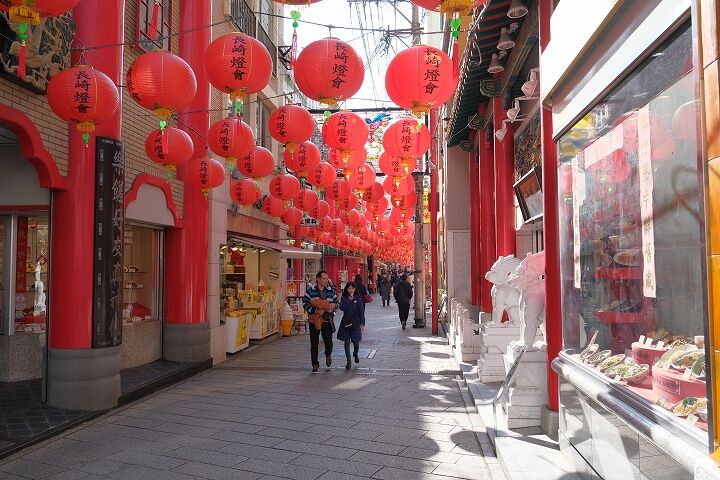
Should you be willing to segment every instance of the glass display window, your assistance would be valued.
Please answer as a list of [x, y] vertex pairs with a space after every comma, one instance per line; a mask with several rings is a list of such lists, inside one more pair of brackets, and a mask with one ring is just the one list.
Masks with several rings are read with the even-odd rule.
[[703, 197], [704, 171], [698, 158], [698, 102], [693, 69], [691, 28], [687, 26], [679, 29], [566, 133], [560, 138], [559, 193], [564, 350], [566, 355], [608, 381], [631, 392], [633, 398], [657, 408], [668, 418], [684, 419], [703, 436], [707, 428], [706, 344], [707, 310]]
[[163, 230], [131, 224], [126, 224], [124, 229], [123, 286], [123, 322], [127, 324], [151, 320], [160, 319], [162, 315], [162, 240]]

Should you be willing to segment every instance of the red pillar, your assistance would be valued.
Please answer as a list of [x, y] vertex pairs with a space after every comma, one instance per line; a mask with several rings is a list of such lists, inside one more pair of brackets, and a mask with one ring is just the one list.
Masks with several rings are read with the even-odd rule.
[[431, 168], [430, 212], [431, 246], [431, 317], [432, 335], [439, 335], [438, 305], [439, 301], [438, 294], [438, 227], [437, 217], [439, 206], [439, 194], [437, 189], [438, 175], [438, 158], [437, 151], [439, 147], [438, 143], [436, 139], [438, 118], [436, 109], [432, 109], [430, 113], [431, 155], [431, 163], [435, 166]]
[[[73, 125], [69, 129], [69, 168], [67, 189], [53, 191], [51, 226], [52, 236], [51, 249], [52, 267], [50, 271], [52, 290], [50, 297], [51, 321], [49, 331], [49, 347], [55, 349], [86, 349], [92, 347], [93, 283], [95, 152], [95, 135], [121, 139], [121, 107], [114, 117], [98, 126], [87, 148]], [[76, 28], [74, 46], [116, 45], [124, 42], [124, 0], [107, 0], [102, 2], [83, 0], [72, 10]], [[123, 46], [87, 50], [82, 61], [105, 73], [117, 84], [122, 84], [123, 58]], [[73, 52], [72, 64], [80, 63], [80, 52]]]
[[[515, 217], [513, 183], [514, 161], [513, 128], [512, 122], [504, 123], [506, 132], [502, 140], [495, 138], [495, 149], [494, 153], [495, 167], [495, 211], [497, 246], [497, 256], [503, 256], [516, 253], [515, 222]], [[503, 120], [507, 118], [503, 105], [502, 98], [496, 96], [493, 100], [493, 108], [494, 128], [495, 132], [503, 128]]]
[[485, 273], [490, 270], [497, 257], [495, 225], [495, 177], [493, 139], [487, 139], [486, 132], [482, 132], [479, 141], [479, 177], [480, 193], [481, 269], [481, 312], [492, 313], [491, 289], [493, 285], [484, 278]]
[[[185, 183], [184, 189], [184, 217], [186, 228], [169, 230], [166, 243], [166, 253], [165, 324], [194, 324], [207, 322], [208, 236], [208, 201], [200, 190]], [[205, 27], [211, 23], [211, 0], [180, 1], [180, 30], [188, 32], [179, 36], [180, 55], [194, 70], [197, 80], [197, 94], [193, 102], [183, 110], [191, 113], [181, 113], [179, 127], [189, 134], [195, 146], [194, 157], [206, 155], [207, 140], [205, 136], [209, 128], [210, 87], [205, 70], [204, 59], [205, 49], [211, 40], [211, 29]], [[181, 167], [178, 175], [182, 180], [185, 172]]]
[[[551, 362], [558, 354], [562, 347], [562, 321], [561, 300], [560, 251], [558, 197], [558, 168], [557, 149], [552, 137], [552, 111], [542, 107], [541, 121], [543, 169], [542, 176], [542, 181], [544, 208], [543, 222], [544, 244], [546, 266], [545, 273], [546, 299], [546, 326], [548, 389], [548, 408], [553, 411], [558, 411], [559, 403], [559, 386], [557, 373], [551, 368]], [[541, 52], [546, 48], [550, 40], [550, 18], [552, 11], [552, 0], [539, 0], [539, 20], [540, 46]]]
[[478, 156], [475, 151], [468, 153], [469, 167], [470, 206], [469, 210], [470, 220], [470, 261], [471, 305], [479, 305], [480, 293], [480, 227], [478, 214], [480, 206], [479, 173]]

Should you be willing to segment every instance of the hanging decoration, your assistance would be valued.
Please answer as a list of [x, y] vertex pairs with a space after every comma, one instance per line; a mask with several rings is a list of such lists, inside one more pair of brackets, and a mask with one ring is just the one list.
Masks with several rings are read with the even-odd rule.
[[474, 8], [489, 2], [491, 0], [411, 0], [412, 3], [428, 10], [433, 11], [438, 11], [443, 14], [460, 14], [467, 13]]
[[292, 70], [294, 66], [297, 59], [297, 29], [299, 25], [298, 21], [301, 17], [301, 13], [296, 10], [291, 10], [290, 15], [292, 20], [292, 26], [293, 30], [291, 42], [289, 69]]
[[240, 117], [229, 117], [220, 120], [212, 125], [208, 132], [208, 144], [213, 153], [221, 157], [225, 158], [226, 165], [231, 173], [236, 167], [237, 159], [245, 157], [255, 146], [255, 141], [252, 130]]
[[185, 164], [192, 158], [194, 151], [194, 146], [191, 138], [185, 131], [171, 127], [167, 127], [164, 134], [158, 129], [152, 130], [146, 139], [145, 146], [146, 155], [154, 162], [163, 165], [168, 177], [172, 177], [178, 166]]
[[367, 152], [364, 147], [362, 147], [353, 150], [349, 155], [343, 155], [339, 149], [335, 148], [329, 148], [329, 163], [335, 167], [343, 170], [343, 174], [348, 181], [353, 175], [356, 169], [364, 163], [367, 158]]
[[234, 203], [246, 206], [251, 205], [259, 200], [262, 193], [259, 184], [255, 181], [247, 178], [245, 179], [235, 180], [230, 183], [230, 196]]
[[333, 219], [328, 216], [325, 216], [320, 219], [319, 223], [320, 229], [324, 232], [331, 232], [333, 229], [334, 224]]
[[401, 161], [402, 166], [405, 170], [405, 175], [409, 175], [412, 171], [409, 167], [412, 162], [423, 155], [429, 150], [431, 141], [430, 133], [428, 129], [424, 124], [418, 123], [417, 119], [405, 117], [392, 122], [385, 131], [382, 138], [383, 147], [386, 153], [392, 157], [398, 157]]
[[205, 63], [209, 82], [217, 89], [229, 95], [236, 111], [241, 113], [244, 102], [248, 95], [259, 92], [269, 83], [272, 73], [272, 61], [269, 51], [260, 41], [246, 34], [235, 32], [221, 36], [212, 42], [206, 50]]
[[271, 216], [276, 217], [281, 217], [285, 211], [286, 207], [283, 201], [279, 199], [272, 196], [267, 196], [264, 200], [261, 207], [262, 211]]
[[376, 181], [375, 183], [368, 188], [366, 188], [364, 193], [363, 200], [366, 202], [371, 203], [375, 202], [384, 197], [385, 193], [384, 189], [382, 185]]
[[380, 155], [379, 162], [379, 167], [381, 171], [398, 183], [404, 178], [410, 175], [410, 173], [417, 167], [417, 160], [414, 158], [409, 158], [404, 161], [398, 157], [393, 157], [386, 151]]
[[359, 201], [358, 196], [353, 193], [351, 193], [339, 200], [338, 205], [342, 210], [348, 210], [355, 209], [358, 205]]
[[287, 168], [295, 173], [299, 178], [307, 178], [310, 171], [314, 170], [321, 163], [321, 152], [317, 145], [308, 140], [298, 145], [297, 150], [293, 153], [286, 149], [283, 155], [283, 159]]
[[365, 189], [370, 188], [375, 183], [376, 175], [374, 168], [370, 165], [366, 163], [357, 168], [354, 176], [351, 178], [350, 183], [351, 187], [357, 191], [361, 198], [364, 196]]
[[412, 190], [403, 195], [395, 195], [391, 197], [391, 201], [392, 205], [396, 208], [407, 210], [414, 208], [417, 202], [417, 194]]
[[458, 83], [458, 79], [454, 74], [452, 61], [446, 54], [437, 48], [425, 45], [416, 45], [400, 52], [391, 60], [387, 68], [385, 80], [386, 90], [391, 100], [399, 106], [412, 111], [416, 115], [429, 113], [430, 109], [438, 107], [450, 100]]
[[120, 105], [120, 98], [117, 86], [107, 75], [87, 65], [77, 65], [59, 72], [48, 82], [47, 93], [48, 102], [50, 107], [56, 115], [65, 121], [74, 123], [77, 130], [81, 132], [85, 146], [88, 146], [90, 133], [94, 131], [96, 125], [108, 120], [113, 117]]
[[270, 175], [274, 171], [275, 165], [275, 159], [271, 152], [263, 147], [254, 146], [251, 151], [240, 160], [237, 161], [237, 167], [241, 174], [247, 177], [257, 179]]
[[293, 205], [299, 208], [306, 213], [310, 214], [313, 210], [319, 203], [319, 198], [316, 192], [312, 190], [305, 188], [300, 188], [300, 191], [294, 196], [293, 201]]
[[350, 209], [341, 213], [340, 219], [343, 223], [349, 227], [356, 227], [362, 220], [362, 216], [358, 211], [354, 209]]
[[294, 79], [299, 90], [307, 97], [327, 105], [334, 106], [340, 101], [346, 100], [359, 91], [364, 79], [364, 66], [357, 52], [348, 44], [336, 38], [325, 38], [311, 43], [302, 50], [294, 64]]
[[286, 201], [291, 200], [300, 191], [300, 183], [298, 179], [292, 175], [288, 174], [284, 174], [273, 177], [270, 181], [269, 186], [269, 192], [271, 196]]
[[323, 200], [319, 200], [316, 206], [308, 211], [309, 215], [317, 220], [319, 220], [327, 216], [330, 212], [330, 207], [328, 203]]
[[188, 169], [185, 181], [200, 189], [207, 200], [210, 190], [223, 185], [225, 178], [225, 170], [223, 165], [218, 161], [209, 157], [197, 157], [188, 164]]
[[348, 162], [353, 151], [362, 149], [368, 140], [369, 130], [367, 125], [363, 119], [358, 115], [352, 112], [346, 111], [341, 111], [333, 114], [328, 117], [327, 121], [323, 124], [322, 133], [324, 143], [330, 147], [339, 149], [343, 162]]
[[2, 0], [0, 3], [0, 10], [8, 11], [9, 21], [18, 25], [18, 33], [17, 37], [20, 45], [18, 59], [18, 68], [17, 73], [18, 77], [24, 79], [26, 75], [27, 46], [26, 45], [28, 25], [39, 25], [42, 18], [58, 16], [65, 14], [77, 5], [80, 0]]
[[351, 189], [350, 185], [346, 180], [342, 179], [336, 179], [333, 183], [331, 187], [326, 191], [326, 198], [332, 199], [336, 202], [339, 202], [345, 198], [351, 193]]
[[301, 210], [295, 206], [291, 206], [286, 209], [282, 215], [282, 220], [286, 225], [291, 226], [297, 226], [301, 224], [303, 218], [303, 214]]
[[400, 182], [396, 182], [393, 177], [386, 177], [383, 182], [383, 186], [386, 192], [390, 194], [391, 196], [404, 195], [410, 191], [414, 191], [414, 180], [411, 176], [403, 178]]
[[315, 130], [316, 125], [313, 117], [305, 108], [299, 105], [285, 105], [274, 110], [269, 117], [268, 124], [270, 135], [279, 142], [285, 145], [285, 149], [290, 151], [293, 155], [297, 150], [299, 145], [311, 138]]
[[307, 179], [308, 183], [319, 189], [326, 189], [331, 187], [336, 178], [336, 171], [334, 167], [326, 162], [321, 162], [310, 174]]

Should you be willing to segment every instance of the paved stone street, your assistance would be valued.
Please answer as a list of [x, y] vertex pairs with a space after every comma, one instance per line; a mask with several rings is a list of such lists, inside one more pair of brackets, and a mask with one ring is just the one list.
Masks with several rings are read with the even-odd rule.
[[0, 479], [146, 479], [150, 480], [229, 479], [270, 480], [275, 478], [336, 480], [351, 479], [504, 479], [482, 427], [474, 427], [476, 416], [467, 413], [459, 376], [442, 338], [430, 336], [430, 328], [400, 330], [396, 304], [383, 308], [378, 295], [368, 307], [367, 326], [361, 346], [360, 363], [346, 372], [343, 345], [336, 340], [332, 368], [325, 368], [321, 345], [321, 371], [315, 374], [310, 373], [309, 337], [303, 334], [264, 343], [186, 381], [114, 411], [37, 446], [0, 461]]

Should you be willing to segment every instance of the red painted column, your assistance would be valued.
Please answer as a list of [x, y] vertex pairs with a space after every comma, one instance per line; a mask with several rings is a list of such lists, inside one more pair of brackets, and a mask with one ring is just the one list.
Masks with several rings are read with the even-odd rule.
[[[546, 266], [545, 275], [546, 297], [546, 325], [548, 389], [548, 408], [553, 411], [559, 411], [559, 386], [557, 373], [551, 368], [552, 359], [556, 358], [562, 347], [562, 320], [561, 297], [560, 260], [558, 176], [557, 148], [552, 136], [552, 111], [542, 107], [541, 121], [543, 166], [542, 179], [544, 209], [543, 222], [544, 244]], [[552, 0], [539, 0], [539, 27], [541, 52], [546, 48], [550, 40], [550, 19], [552, 11]]]
[[[497, 256], [503, 256], [516, 253], [515, 217], [513, 183], [514, 159], [513, 130], [512, 123], [504, 123], [506, 131], [502, 141], [495, 138], [494, 158], [495, 162], [495, 211], [497, 246]], [[493, 116], [495, 133], [503, 127], [503, 120], [507, 118], [503, 105], [502, 98], [496, 96], [493, 100]]]
[[482, 132], [479, 141], [479, 174], [480, 194], [481, 268], [481, 312], [492, 313], [491, 289], [493, 285], [485, 279], [484, 275], [491, 268], [497, 257], [495, 225], [495, 174], [493, 140], [488, 138], [486, 132]]
[[431, 162], [433, 166], [431, 169], [430, 205], [431, 253], [431, 326], [433, 335], [438, 335], [439, 331], [438, 306], [439, 302], [438, 289], [438, 221], [437, 217], [439, 206], [438, 177], [438, 157], [437, 152], [439, 147], [437, 137], [437, 109], [432, 109], [430, 113], [431, 154]]
[[[93, 283], [95, 152], [95, 135], [121, 139], [121, 107], [112, 119], [99, 125], [86, 148], [74, 126], [69, 127], [69, 156], [68, 189], [53, 191], [51, 226], [52, 237], [51, 248], [52, 267], [50, 271], [50, 283], [52, 290], [50, 297], [49, 347], [56, 349], [86, 349], [92, 347]], [[82, 0], [73, 10], [76, 32], [73, 47], [123, 43], [125, 0], [108, 0], [101, 2], [90, 0]], [[106, 74], [117, 84], [122, 84], [123, 58], [123, 46], [87, 50], [83, 61]], [[73, 52], [72, 63], [77, 64], [80, 60], [80, 52]]]
[[[165, 323], [174, 324], [207, 323], [208, 237], [208, 201], [200, 190], [184, 184], [184, 207], [183, 211], [186, 228], [169, 230], [166, 239], [166, 254]], [[189, 134], [195, 146], [194, 157], [206, 156], [207, 136], [209, 125], [210, 90], [204, 63], [205, 50], [211, 39], [211, 29], [204, 27], [211, 23], [211, 0], [180, 1], [180, 30], [189, 32], [179, 36], [179, 54], [194, 70], [197, 80], [197, 94], [193, 102], [183, 110], [191, 113], [181, 113], [179, 127]], [[184, 168], [177, 173], [180, 179], [184, 178]]]
[[478, 155], [475, 151], [468, 153], [469, 171], [470, 207], [468, 212], [470, 216], [470, 272], [471, 294], [471, 303], [474, 305], [479, 305], [480, 293], [480, 227], [478, 213], [480, 206], [479, 173]]

